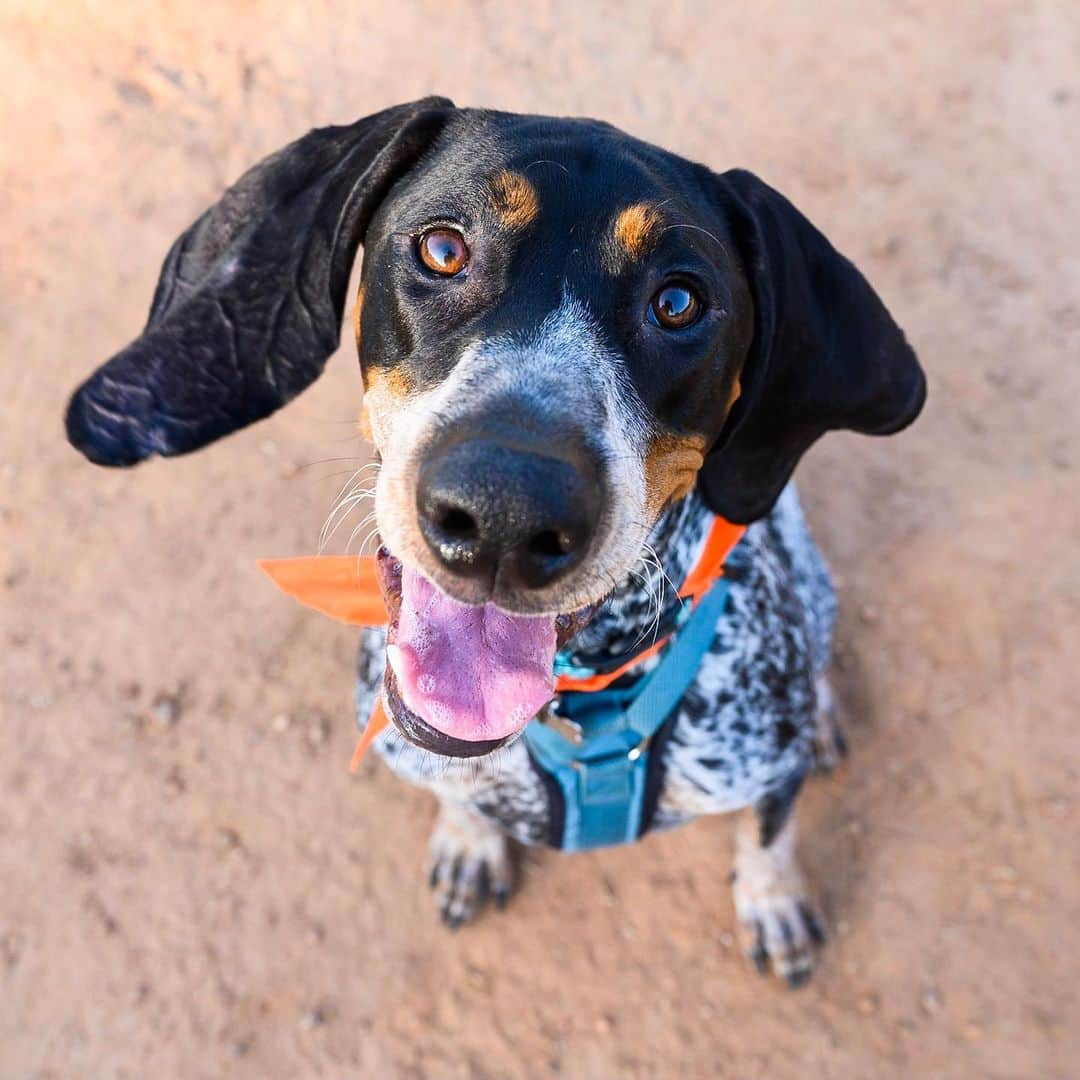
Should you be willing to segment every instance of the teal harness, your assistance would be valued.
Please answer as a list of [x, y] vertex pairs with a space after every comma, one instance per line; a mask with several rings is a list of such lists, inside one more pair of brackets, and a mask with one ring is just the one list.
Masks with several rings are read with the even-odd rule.
[[[553, 838], [562, 850], [577, 851], [636, 841], [648, 825], [643, 816], [652, 740], [689, 689], [715, 635], [715, 627], [727, 604], [728, 580], [721, 576], [698, 602], [654, 668], [630, 686], [593, 691], [569, 691], [559, 694], [555, 715], [529, 722], [523, 734], [535, 764], [550, 777], [563, 800], [562, 837]], [[557, 660], [556, 674], [582, 674], [566, 670], [561, 659]]]

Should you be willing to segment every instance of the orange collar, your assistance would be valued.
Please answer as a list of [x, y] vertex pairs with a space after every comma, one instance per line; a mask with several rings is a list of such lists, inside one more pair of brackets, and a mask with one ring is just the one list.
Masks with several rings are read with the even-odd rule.
[[[375, 556], [310, 556], [259, 560], [258, 565], [282, 591], [305, 605], [344, 623], [368, 627], [383, 626], [387, 618], [378, 581]], [[746, 528], [716, 517], [705, 542], [701, 555], [679, 591], [679, 596], [696, 604], [722, 575], [726, 559], [743, 535]], [[664, 637], [614, 671], [582, 678], [559, 676], [556, 681], [557, 692], [588, 692], [604, 689], [639, 663], [659, 652], [669, 640]], [[358, 743], [349, 770], [354, 773], [366, 749], [388, 722], [381, 704], [381, 695], [377, 695], [372, 715]]]

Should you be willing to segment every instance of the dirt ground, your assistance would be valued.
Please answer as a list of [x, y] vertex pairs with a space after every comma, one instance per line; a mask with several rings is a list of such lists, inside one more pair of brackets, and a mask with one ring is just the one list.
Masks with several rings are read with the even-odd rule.
[[[0, 1074], [4, 1077], [996, 1077], [1065, 1077], [1080, 1074], [1076, 668], [1080, 647], [1080, 183], [1080, 8], [1074, 3], [906, 3], [592, 4], [6, 3], [0, 8], [0, 359]], [[121, 473], [92, 469], [64, 443], [60, 419], [69, 389], [141, 328], [161, 258], [175, 235], [247, 165], [308, 129], [437, 90], [464, 104], [596, 116], [717, 167], [749, 166], [786, 192], [873, 280], [919, 350], [931, 381], [930, 405], [914, 429], [890, 441], [834, 435], [808, 455], [800, 474], [810, 516], [839, 577], [843, 607], [836, 672], [854, 755], [835, 779], [814, 782], [805, 801], [803, 859], [834, 931], [821, 971], [797, 994], [752, 975], [732, 944], [728, 825], [708, 820], [631, 848], [574, 857], [533, 853], [511, 909], [452, 936], [438, 924], [420, 877], [434, 802], [369, 761], [350, 778], [352, 633], [280, 599], [253, 568], [257, 556], [310, 552], [335, 490], [333, 475], [366, 452], [351, 428], [361, 387], [351, 343], [312, 391], [280, 415], [201, 455]]]

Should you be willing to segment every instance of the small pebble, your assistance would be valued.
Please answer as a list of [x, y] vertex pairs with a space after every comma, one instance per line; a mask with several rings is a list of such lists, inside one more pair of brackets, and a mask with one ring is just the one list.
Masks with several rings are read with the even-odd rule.
[[305, 1030], [311, 1030], [326, 1024], [328, 1019], [326, 1007], [320, 1004], [313, 1007], [304, 1013], [300, 1019], [300, 1026]]
[[144, 108], [152, 106], [153, 98], [149, 90], [141, 83], [130, 80], [117, 80], [114, 84], [115, 91], [124, 102], [131, 105]]
[[327, 741], [330, 733], [330, 723], [327, 717], [320, 717], [310, 725], [307, 733], [308, 741], [312, 748], [318, 748]]
[[290, 727], [291, 719], [289, 715], [285, 713], [279, 713], [272, 718], [270, 725], [272, 730], [276, 733], [283, 733]]
[[619, 900], [617, 891], [612, 881], [606, 877], [602, 878], [604, 902], [610, 907], [614, 907], [618, 906]]
[[921, 997], [921, 1004], [923, 1009], [927, 1014], [932, 1015], [940, 1011], [942, 1004], [942, 999], [940, 993], [936, 987], [930, 986], [925, 989]]
[[732, 933], [726, 930], [719, 933], [719, 942], [722, 948], [728, 950], [732, 948], [734, 944], [734, 937]]
[[874, 1014], [878, 1011], [879, 1003], [876, 995], [870, 994], [866, 994], [859, 998], [857, 1005], [858, 1011], [864, 1015]]
[[155, 698], [151, 707], [151, 712], [156, 722], [163, 726], [171, 726], [178, 722], [181, 712], [180, 700], [175, 694], [159, 693]]
[[867, 604], [862, 606], [859, 611], [860, 618], [864, 623], [871, 624], [876, 623], [880, 617], [877, 608]]
[[226, 826], [217, 828], [217, 838], [218, 844], [221, 849], [226, 851], [239, 849], [243, 847], [242, 839], [239, 833], [234, 828]]
[[606, 1036], [611, 1034], [614, 1028], [614, 1019], [606, 1014], [597, 1018], [594, 1025], [595, 1030], [598, 1035]]

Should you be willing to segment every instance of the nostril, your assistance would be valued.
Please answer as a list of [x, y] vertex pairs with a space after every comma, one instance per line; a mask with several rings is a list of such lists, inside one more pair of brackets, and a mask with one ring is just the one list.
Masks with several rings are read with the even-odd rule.
[[458, 507], [445, 507], [438, 516], [437, 523], [440, 530], [448, 537], [459, 540], [471, 540], [477, 536], [478, 529], [476, 521], [467, 511]]
[[477, 439], [447, 435], [447, 442], [431, 447], [420, 470], [415, 489], [415, 521], [432, 558], [457, 579], [471, 579], [492, 595], [512, 595], [515, 590], [540, 589], [569, 574], [589, 552], [596, 531], [601, 492], [588, 455], [582, 450], [582, 463], [485, 438]]
[[560, 530], [544, 530], [534, 535], [529, 541], [527, 546], [530, 553], [534, 555], [551, 558], [564, 556], [570, 553], [574, 547], [573, 539], [567, 532]]

